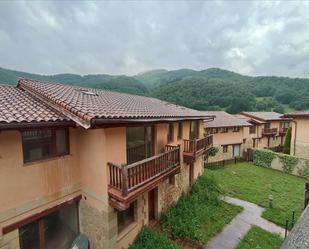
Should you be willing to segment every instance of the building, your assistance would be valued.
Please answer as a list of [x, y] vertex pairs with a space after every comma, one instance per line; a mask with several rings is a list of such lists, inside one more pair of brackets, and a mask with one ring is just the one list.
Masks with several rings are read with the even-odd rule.
[[243, 155], [243, 151], [249, 147], [250, 147], [249, 140], [247, 140], [250, 135], [248, 130], [253, 126], [244, 119], [227, 113], [223, 111], [208, 111], [207, 113], [214, 116], [214, 120], [204, 122], [206, 134], [213, 134], [213, 145], [219, 149], [219, 150], [216, 156], [209, 158], [209, 162], [216, 161], [227, 160], [235, 158]]
[[290, 123], [292, 123], [291, 142], [291, 147], [290, 154], [302, 158], [309, 159], [309, 110], [304, 110], [306, 111], [301, 111], [293, 112], [286, 114], [282, 117], [288, 118], [292, 118], [294, 120]]
[[242, 112], [236, 116], [244, 118], [248, 122], [252, 124], [249, 130], [250, 137], [248, 138], [252, 143], [252, 148], [275, 148], [284, 144], [284, 138], [287, 131], [290, 126], [291, 118], [282, 117], [282, 114], [274, 112]]
[[17, 248], [23, 249], [40, 248], [68, 248], [78, 234], [83, 232], [89, 239], [91, 248], [127, 248], [142, 227], [157, 219], [162, 211], [178, 199], [182, 192], [188, 190], [192, 181], [203, 172], [203, 155], [212, 145], [212, 136], [204, 137], [203, 122], [208, 116], [197, 111], [151, 98], [101, 90], [21, 79], [16, 87], [0, 85], [0, 249]]

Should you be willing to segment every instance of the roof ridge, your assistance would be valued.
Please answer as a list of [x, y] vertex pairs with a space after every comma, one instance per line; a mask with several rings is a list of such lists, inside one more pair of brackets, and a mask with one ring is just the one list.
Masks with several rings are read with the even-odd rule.
[[[85, 120], [77, 115], [71, 112], [72, 111], [66, 107], [70, 104], [63, 103], [65, 102], [63, 101], [56, 101], [47, 97], [46, 94], [42, 94], [41, 92], [37, 91], [24, 83], [25, 82], [21, 82], [28, 79], [20, 79], [17, 86], [26, 91], [31, 95], [35, 97], [53, 109], [56, 110], [68, 118], [72, 120], [80, 125], [86, 129], [90, 128], [91, 125], [90, 122], [92, 118], [87, 115], [87, 119]], [[34, 80], [37, 82], [41, 82], [42, 81]]]

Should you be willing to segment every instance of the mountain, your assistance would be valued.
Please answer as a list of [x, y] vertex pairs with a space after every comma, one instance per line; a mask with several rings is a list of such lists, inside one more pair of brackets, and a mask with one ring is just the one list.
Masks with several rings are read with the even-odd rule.
[[1, 68], [0, 69], [0, 84], [7, 84], [16, 85], [19, 78], [27, 78], [60, 83], [80, 86], [94, 88], [98, 88], [121, 92], [136, 94], [140, 95], [144, 95], [148, 94], [148, 89], [144, 84], [137, 80], [133, 77], [122, 75], [115, 75], [99, 74], [85, 75], [83, 76], [75, 74], [67, 74], [45, 75], [34, 74]]
[[303, 78], [295, 78], [271, 76], [261, 76], [255, 77], [242, 75], [234, 72], [217, 68], [211, 68], [199, 71], [190, 69], [169, 70], [161, 69], [154, 70], [141, 73], [134, 76], [101, 74], [91, 75], [64, 74], [50, 75], [40, 75], [0, 68], [0, 83], [15, 84], [20, 77], [56, 82], [67, 84], [106, 89], [114, 91], [150, 96], [200, 110], [225, 110], [231, 113], [236, 113], [242, 111], [269, 111], [273, 110], [279, 112], [305, 109], [309, 109], [309, 79]]

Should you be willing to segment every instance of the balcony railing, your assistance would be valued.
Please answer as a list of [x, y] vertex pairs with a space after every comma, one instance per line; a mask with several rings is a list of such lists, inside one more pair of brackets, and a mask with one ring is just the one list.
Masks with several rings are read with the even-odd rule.
[[122, 197], [126, 197], [132, 192], [137, 189], [152, 182], [154, 180], [171, 171], [176, 167], [180, 165], [180, 146], [166, 146], [166, 150], [165, 152], [152, 157], [148, 158], [142, 160], [131, 164], [125, 165], [120, 166], [112, 163], [108, 163], [109, 171], [109, 187], [118, 190], [121, 194]]
[[266, 128], [262, 129], [262, 131], [263, 135], [276, 135], [278, 131], [278, 128]]
[[279, 133], [283, 135], [286, 134], [286, 133], [289, 128], [288, 128], [283, 127], [279, 129]]
[[190, 140], [184, 139], [184, 156], [185, 158], [189, 157], [193, 157], [194, 158], [199, 155], [203, 153], [213, 146], [213, 135], [207, 135], [206, 137], [199, 139]]

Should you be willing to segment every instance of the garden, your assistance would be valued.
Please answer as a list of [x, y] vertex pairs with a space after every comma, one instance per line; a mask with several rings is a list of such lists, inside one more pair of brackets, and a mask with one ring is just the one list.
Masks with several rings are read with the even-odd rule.
[[[266, 209], [262, 216], [266, 219], [284, 228], [287, 219], [289, 222], [289, 230], [291, 226], [292, 215], [295, 211], [295, 218], [299, 217], [303, 209], [303, 203], [305, 179], [279, 171], [264, 167], [260, 167], [250, 163], [245, 162], [243, 163], [232, 164], [217, 170], [212, 170], [206, 169], [203, 175], [195, 181], [190, 192], [182, 195], [179, 200], [162, 214], [160, 219], [161, 227], [160, 231], [155, 231], [148, 228], [144, 228], [129, 249], [149, 248], [168, 249], [181, 248], [182, 245], [181, 240], [189, 240], [200, 246], [207, 244], [208, 241], [222, 230], [235, 216], [242, 211], [241, 207], [228, 204], [220, 200], [219, 195], [225, 195], [234, 197], [254, 203]], [[237, 249], [257, 248], [270, 249], [276, 249], [280, 247], [282, 240], [279, 236], [265, 231], [260, 228], [254, 226], [242, 240], [237, 247]], [[269, 197], [272, 196], [272, 207], [269, 206]]]

